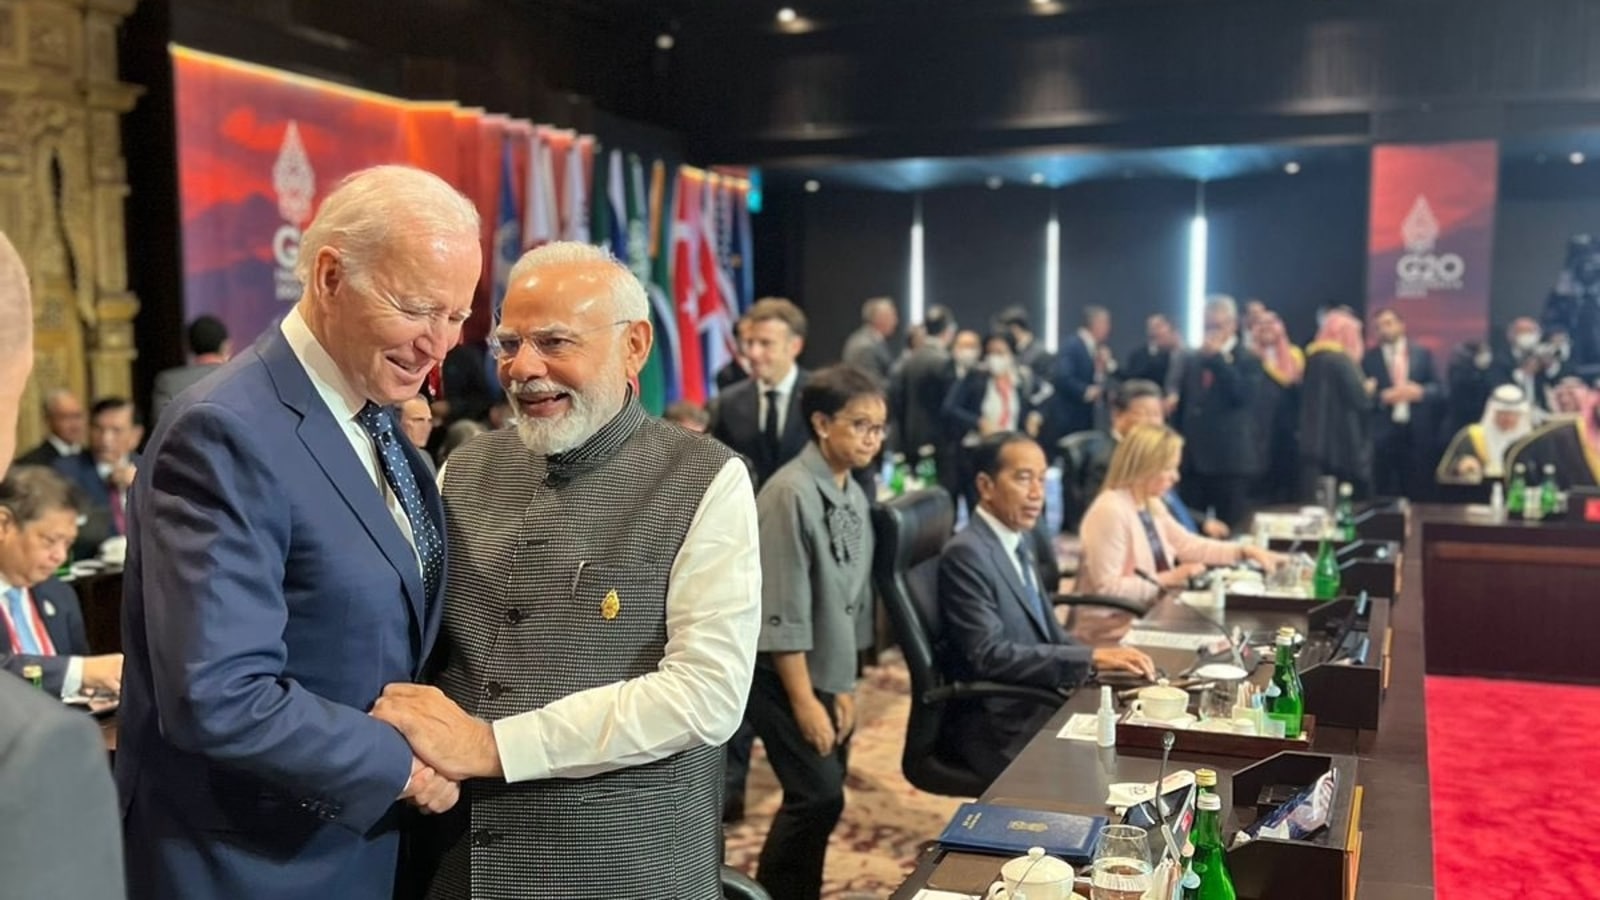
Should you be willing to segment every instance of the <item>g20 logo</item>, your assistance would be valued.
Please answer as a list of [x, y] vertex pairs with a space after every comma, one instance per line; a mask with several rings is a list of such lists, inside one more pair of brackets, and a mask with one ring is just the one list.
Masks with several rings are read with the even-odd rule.
[[1434, 290], [1460, 290], [1463, 284], [1465, 265], [1463, 258], [1457, 253], [1428, 253], [1406, 253], [1397, 260], [1396, 273], [1399, 280], [1398, 293], [1402, 296], [1420, 296]]

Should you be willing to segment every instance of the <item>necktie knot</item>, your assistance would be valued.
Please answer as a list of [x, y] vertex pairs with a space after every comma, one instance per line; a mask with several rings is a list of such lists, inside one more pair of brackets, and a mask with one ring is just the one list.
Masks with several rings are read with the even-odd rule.
[[388, 413], [387, 408], [378, 406], [369, 401], [363, 407], [356, 415], [356, 420], [370, 436], [377, 440], [382, 440], [393, 431], [393, 421]]

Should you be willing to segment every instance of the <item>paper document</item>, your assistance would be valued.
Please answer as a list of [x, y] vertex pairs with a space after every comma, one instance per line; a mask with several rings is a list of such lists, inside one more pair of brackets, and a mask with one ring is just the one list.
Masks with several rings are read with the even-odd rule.
[[1164, 649], [1187, 650], [1198, 650], [1220, 640], [1221, 636], [1217, 634], [1207, 633], [1173, 632], [1135, 628], [1125, 637], [1123, 643], [1134, 646]]
[[922, 889], [914, 896], [912, 900], [981, 900], [977, 895], [973, 895], [927, 889]]

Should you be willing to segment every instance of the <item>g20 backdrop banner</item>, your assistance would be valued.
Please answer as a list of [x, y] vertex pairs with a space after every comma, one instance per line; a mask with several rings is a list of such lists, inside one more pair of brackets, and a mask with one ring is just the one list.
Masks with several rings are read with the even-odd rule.
[[1381, 145], [1373, 149], [1371, 183], [1367, 309], [1369, 324], [1377, 312], [1393, 307], [1407, 323], [1408, 337], [1429, 348], [1440, 365], [1454, 348], [1465, 341], [1486, 339], [1489, 322], [1489, 297], [1498, 168], [1497, 144], [1489, 141], [1417, 145]]
[[714, 390], [715, 368], [730, 356], [733, 322], [752, 300], [749, 182], [741, 173], [710, 172], [649, 161], [617, 148], [600, 149], [594, 137], [441, 102], [411, 102], [177, 46], [173, 48], [186, 318], [210, 313], [225, 322], [236, 347], [243, 347], [277, 323], [298, 299], [302, 288], [294, 272], [301, 234], [326, 194], [347, 174], [377, 164], [404, 163], [433, 171], [473, 199], [482, 220], [483, 272], [463, 341], [483, 342], [511, 265], [526, 250], [552, 240], [580, 240], [606, 245], [650, 288], [657, 345], [640, 379], [641, 398], [653, 413], [677, 399], [702, 400]]

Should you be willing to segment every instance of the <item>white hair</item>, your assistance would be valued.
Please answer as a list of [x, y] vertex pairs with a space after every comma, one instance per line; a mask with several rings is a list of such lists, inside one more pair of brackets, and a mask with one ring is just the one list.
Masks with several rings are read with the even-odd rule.
[[606, 280], [614, 310], [619, 319], [631, 321], [649, 321], [649, 303], [644, 287], [630, 269], [622, 263], [606, 248], [574, 241], [566, 241], [546, 244], [528, 251], [515, 264], [508, 275], [507, 283], [515, 285], [530, 274], [542, 268], [580, 263], [602, 264], [606, 270]]
[[1206, 314], [1221, 313], [1236, 320], [1238, 315], [1237, 304], [1233, 297], [1225, 294], [1213, 294], [1206, 299], [1205, 310]]
[[870, 324], [881, 310], [888, 309], [898, 311], [893, 300], [888, 297], [875, 297], [864, 301], [861, 310], [861, 318], [863, 323]]
[[347, 272], [354, 278], [365, 278], [373, 263], [402, 235], [423, 239], [459, 239], [480, 242], [480, 221], [476, 207], [471, 201], [437, 175], [410, 166], [381, 165], [359, 171], [344, 178], [326, 198], [303, 235], [294, 273], [304, 285], [310, 282], [317, 254], [327, 246], [338, 250]]

